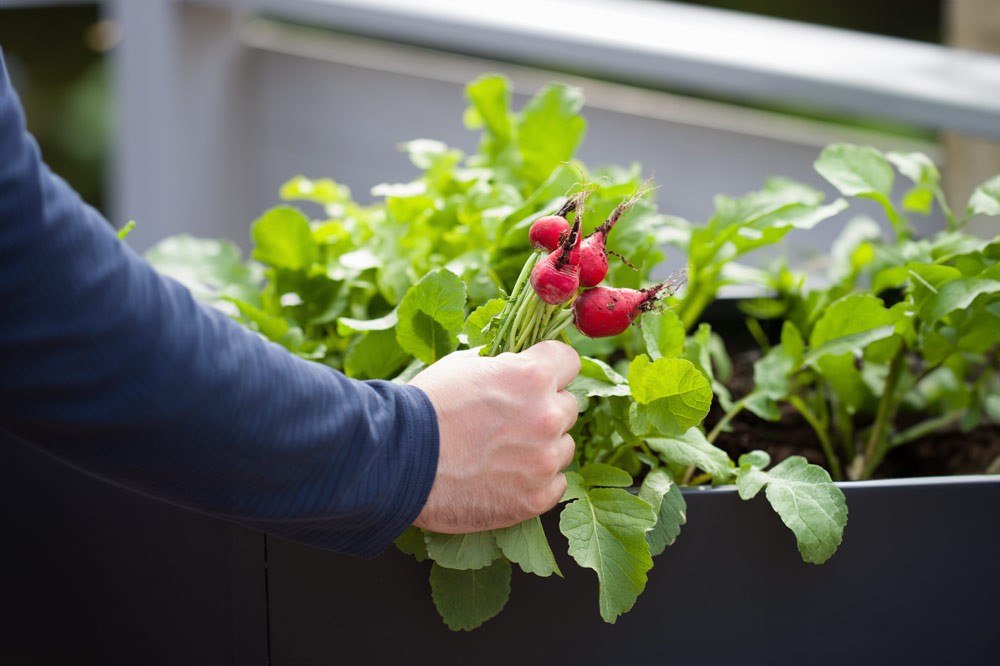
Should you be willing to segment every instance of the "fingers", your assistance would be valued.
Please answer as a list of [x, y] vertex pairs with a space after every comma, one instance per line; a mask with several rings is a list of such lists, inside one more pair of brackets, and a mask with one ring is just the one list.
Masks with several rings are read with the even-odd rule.
[[[566, 469], [572, 463], [575, 456], [575, 443], [572, 437], [568, 433], [563, 435], [558, 444], [560, 456], [560, 471]], [[558, 476], [562, 476], [561, 472]]]
[[581, 367], [581, 361], [577, 352], [570, 346], [554, 340], [540, 342], [521, 353], [521, 354], [539, 363], [549, 371], [545, 374], [553, 378], [557, 389], [562, 389], [567, 385], [579, 374]]
[[566, 415], [567, 423], [562, 432], [568, 432], [575, 424], [579, 415], [579, 403], [574, 395], [563, 389], [557, 392], [556, 398], [559, 402], [560, 410]]

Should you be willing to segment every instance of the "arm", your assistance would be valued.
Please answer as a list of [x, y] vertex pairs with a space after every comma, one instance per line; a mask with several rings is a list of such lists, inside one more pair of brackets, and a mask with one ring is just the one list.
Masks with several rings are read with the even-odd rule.
[[354, 382], [328, 368], [298, 359], [212, 310], [196, 304], [183, 287], [159, 275], [118, 240], [108, 224], [42, 164], [35, 144], [25, 132], [23, 118], [0, 58], [0, 426], [75, 467], [143, 493], [307, 543], [360, 555], [372, 555], [387, 546], [423, 509], [437, 468], [438, 432], [434, 407], [423, 390], [380, 382]]

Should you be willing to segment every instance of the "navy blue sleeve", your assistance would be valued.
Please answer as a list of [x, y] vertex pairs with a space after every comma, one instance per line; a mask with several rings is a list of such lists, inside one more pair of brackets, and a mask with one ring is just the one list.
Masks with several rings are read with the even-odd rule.
[[0, 427], [72, 466], [138, 492], [297, 541], [359, 556], [377, 555], [417, 517], [430, 490], [437, 467], [438, 433], [435, 408], [420, 389], [386, 382], [355, 382], [327, 367], [300, 359], [193, 299], [184, 287], [162, 276], [120, 242], [109, 224], [42, 163], [37, 146], [26, 131], [18, 99], [10, 84], [0, 53]]

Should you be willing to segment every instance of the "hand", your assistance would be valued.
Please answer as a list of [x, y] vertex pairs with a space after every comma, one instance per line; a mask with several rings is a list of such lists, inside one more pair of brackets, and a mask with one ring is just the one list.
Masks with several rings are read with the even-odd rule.
[[581, 363], [578, 354], [566, 344], [546, 340], [518, 354], [502, 354], [496, 357], [480, 357], [475, 349], [453, 353], [418, 374], [410, 383], [424, 390], [437, 410], [440, 438], [437, 473], [427, 501], [414, 525], [439, 533], [466, 533], [509, 526], [543, 513], [554, 506], [565, 492], [566, 480], [560, 471], [571, 464], [576, 446], [567, 431], [575, 424], [578, 413], [577, 400], [563, 388], [580, 372]]

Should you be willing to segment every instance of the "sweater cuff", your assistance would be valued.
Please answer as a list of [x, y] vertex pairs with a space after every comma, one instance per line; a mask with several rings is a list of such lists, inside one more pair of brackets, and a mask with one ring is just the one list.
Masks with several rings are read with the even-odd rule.
[[[400, 447], [396, 453], [404, 458], [401, 465], [403, 473], [388, 505], [396, 509], [367, 540], [368, 544], [357, 554], [363, 557], [373, 557], [381, 553], [416, 520], [427, 500], [436, 475], [439, 452], [439, 434], [437, 414], [432, 402], [423, 390], [414, 386], [393, 384], [398, 401], [395, 431], [402, 434], [398, 439]], [[373, 381], [369, 384], [387, 384], [381, 381]]]

